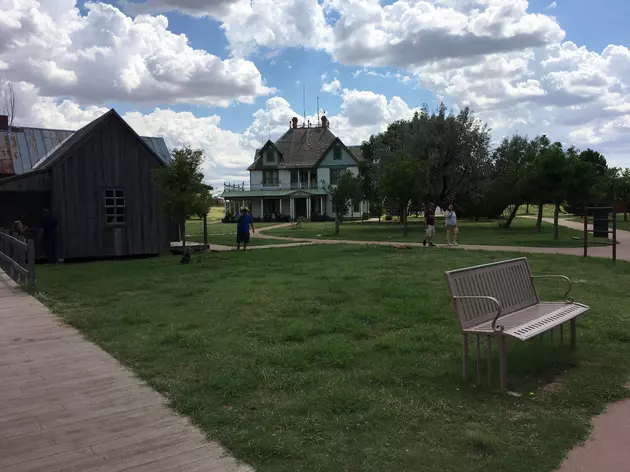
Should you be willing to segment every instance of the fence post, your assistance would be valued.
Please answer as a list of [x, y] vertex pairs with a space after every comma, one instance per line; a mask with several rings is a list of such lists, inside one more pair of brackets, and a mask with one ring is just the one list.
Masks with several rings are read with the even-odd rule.
[[584, 257], [587, 257], [588, 247], [588, 207], [585, 206], [584, 221], [584, 229], [583, 227], [584, 235]]
[[28, 277], [28, 285], [30, 290], [33, 290], [35, 287], [35, 243], [33, 239], [28, 239], [28, 259], [27, 263]]
[[617, 225], [616, 210], [615, 206], [613, 204], [612, 215], [612, 229], [613, 239], [612, 254], [613, 262], [616, 262], [616, 256], [617, 250], [616, 246], [617, 244], [616, 238], [617, 234], [616, 229]]

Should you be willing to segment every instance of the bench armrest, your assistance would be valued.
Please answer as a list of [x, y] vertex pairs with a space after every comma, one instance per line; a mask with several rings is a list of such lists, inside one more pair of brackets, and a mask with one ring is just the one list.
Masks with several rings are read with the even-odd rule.
[[565, 302], [568, 303], [572, 303], [574, 302], [573, 298], [568, 297], [572, 291], [573, 283], [567, 276], [561, 275], [542, 275], [540, 276], [532, 276], [532, 279], [549, 278], [559, 278], [563, 279], [568, 283], [568, 287], [567, 291], [564, 296]]
[[453, 298], [456, 302], [459, 300], [489, 300], [493, 302], [496, 306], [497, 312], [492, 322], [492, 327], [493, 331], [498, 332], [504, 332], [504, 326], [496, 324], [498, 320], [502, 313], [503, 309], [501, 302], [497, 299], [493, 297], [489, 296], [454, 296]]

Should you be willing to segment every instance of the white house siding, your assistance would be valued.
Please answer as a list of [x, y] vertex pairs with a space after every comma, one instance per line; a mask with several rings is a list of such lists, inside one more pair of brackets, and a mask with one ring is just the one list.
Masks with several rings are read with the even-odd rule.
[[255, 170], [257, 171], [250, 171], [250, 184], [252, 188], [259, 188], [260, 184], [262, 183], [263, 177], [263, 172], [259, 170]]
[[323, 185], [328, 186], [330, 182], [330, 170], [329, 168], [325, 168], [319, 167], [317, 170], [317, 179], [318, 183], [325, 182]]
[[[290, 180], [291, 172], [290, 170], [279, 170], [279, 179], [281, 183], [282, 184], [286, 184], [286, 185], [290, 184]], [[284, 207], [283, 210], [284, 212]], [[288, 215], [288, 210], [287, 213]]]

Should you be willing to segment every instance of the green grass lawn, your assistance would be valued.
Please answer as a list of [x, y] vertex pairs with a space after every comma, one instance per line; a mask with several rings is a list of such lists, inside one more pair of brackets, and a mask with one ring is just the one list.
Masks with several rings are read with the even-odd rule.
[[[215, 223], [207, 226], [208, 230], [208, 240], [210, 244], [231, 246], [235, 246], [236, 242], [236, 223]], [[187, 220], [186, 227], [187, 240], [199, 242], [203, 242], [203, 221], [196, 219]], [[266, 239], [265, 240], [252, 237], [250, 240], [250, 245], [263, 245], [286, 244], [286, 242]], [[256, 229], [275, 225], [279, 223], [268, 223], [262, 222], [253, 224]]]
[[[581, 232], [560, 226], [558, 242], [553, 240], [553, 225], [544, 223], [541, 232], [536, 232], [534, 220], [516, 218], [513, 222], [510, 229], [500, 229], [495, 221], [481, 222], [472, 222], [464, 220], [459, 222], [460, 230], [459, 242], [463, 244], [486, 245], [496, 245], [536, 247], [579, 247], [583, 245]], [[357, 240], [421, 242], [424, 238], [424, 222], [415, 220], [409, 222], [409, 234], [407, 238], [403, 237], [401, 225], [396, 222], [344, 222], [341, 226], [339, 237], [334, 234], [334, 223], [305, 223], [302, 228], [294, 230], [289, 227], [285, 227], [266, 231], [265, 233], [270, 235], [290, 237], [320, 239], [344, 239]], [[444, 225], [439, 223], [434, 241], [439, 244], [446, 242], [446, 231]], [[574, 236], [581, 240], [573, 240]]]
[[[590, 419], [609, 403], [629, 395], [624, 386], [630, 372], [630, 319], [627, 315], [627, 287], [630, 283], [630, 263], [557, 256], [529, 256], [535, 274], [565, 273], [575, 280], [574, 298], [591, 306], [593, 310], [578, 322], [578, 349], [572, 353], [565, 345], [509, 342], [509, 388], [522, 396], [501, 395], [485, 387], [462, 384], [459, 329], [452, 314], [443, 271], [513, 257], [509, 254], [466, 251], [397, 250], [383, 247], [315, 246], [270, 251], [206, 254], [199, 256], [200, 263], [181, 265], [175, 257], [43, 267], [37, 271], [42, 300], [65, 319], [107, 350], [167, 397], [176, 410], [191, 417], [209, 436], [222, 442], [236, 457], [250, 462], [258, 472], [332, 471], [395, 472], [552, 472], [568, 450], [587, 437]], [[559, 299], [565, 286], [552, 280], [540, 285], [544, 299]], [[562, 380], [555, 388], [544, 387], [554, 378]]]

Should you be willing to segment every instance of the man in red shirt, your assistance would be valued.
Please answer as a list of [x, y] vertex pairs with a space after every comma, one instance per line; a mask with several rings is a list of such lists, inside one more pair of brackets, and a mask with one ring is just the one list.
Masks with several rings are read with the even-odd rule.
[[428, 245], [432, 247], [436, 246], [431, 241], [435, 233], [436, 218], [435, 217], [435, 205], [431, 202], [425, 209], [424, 217], [425, 229], [425, 238], [423, 242], [424, 246]]

